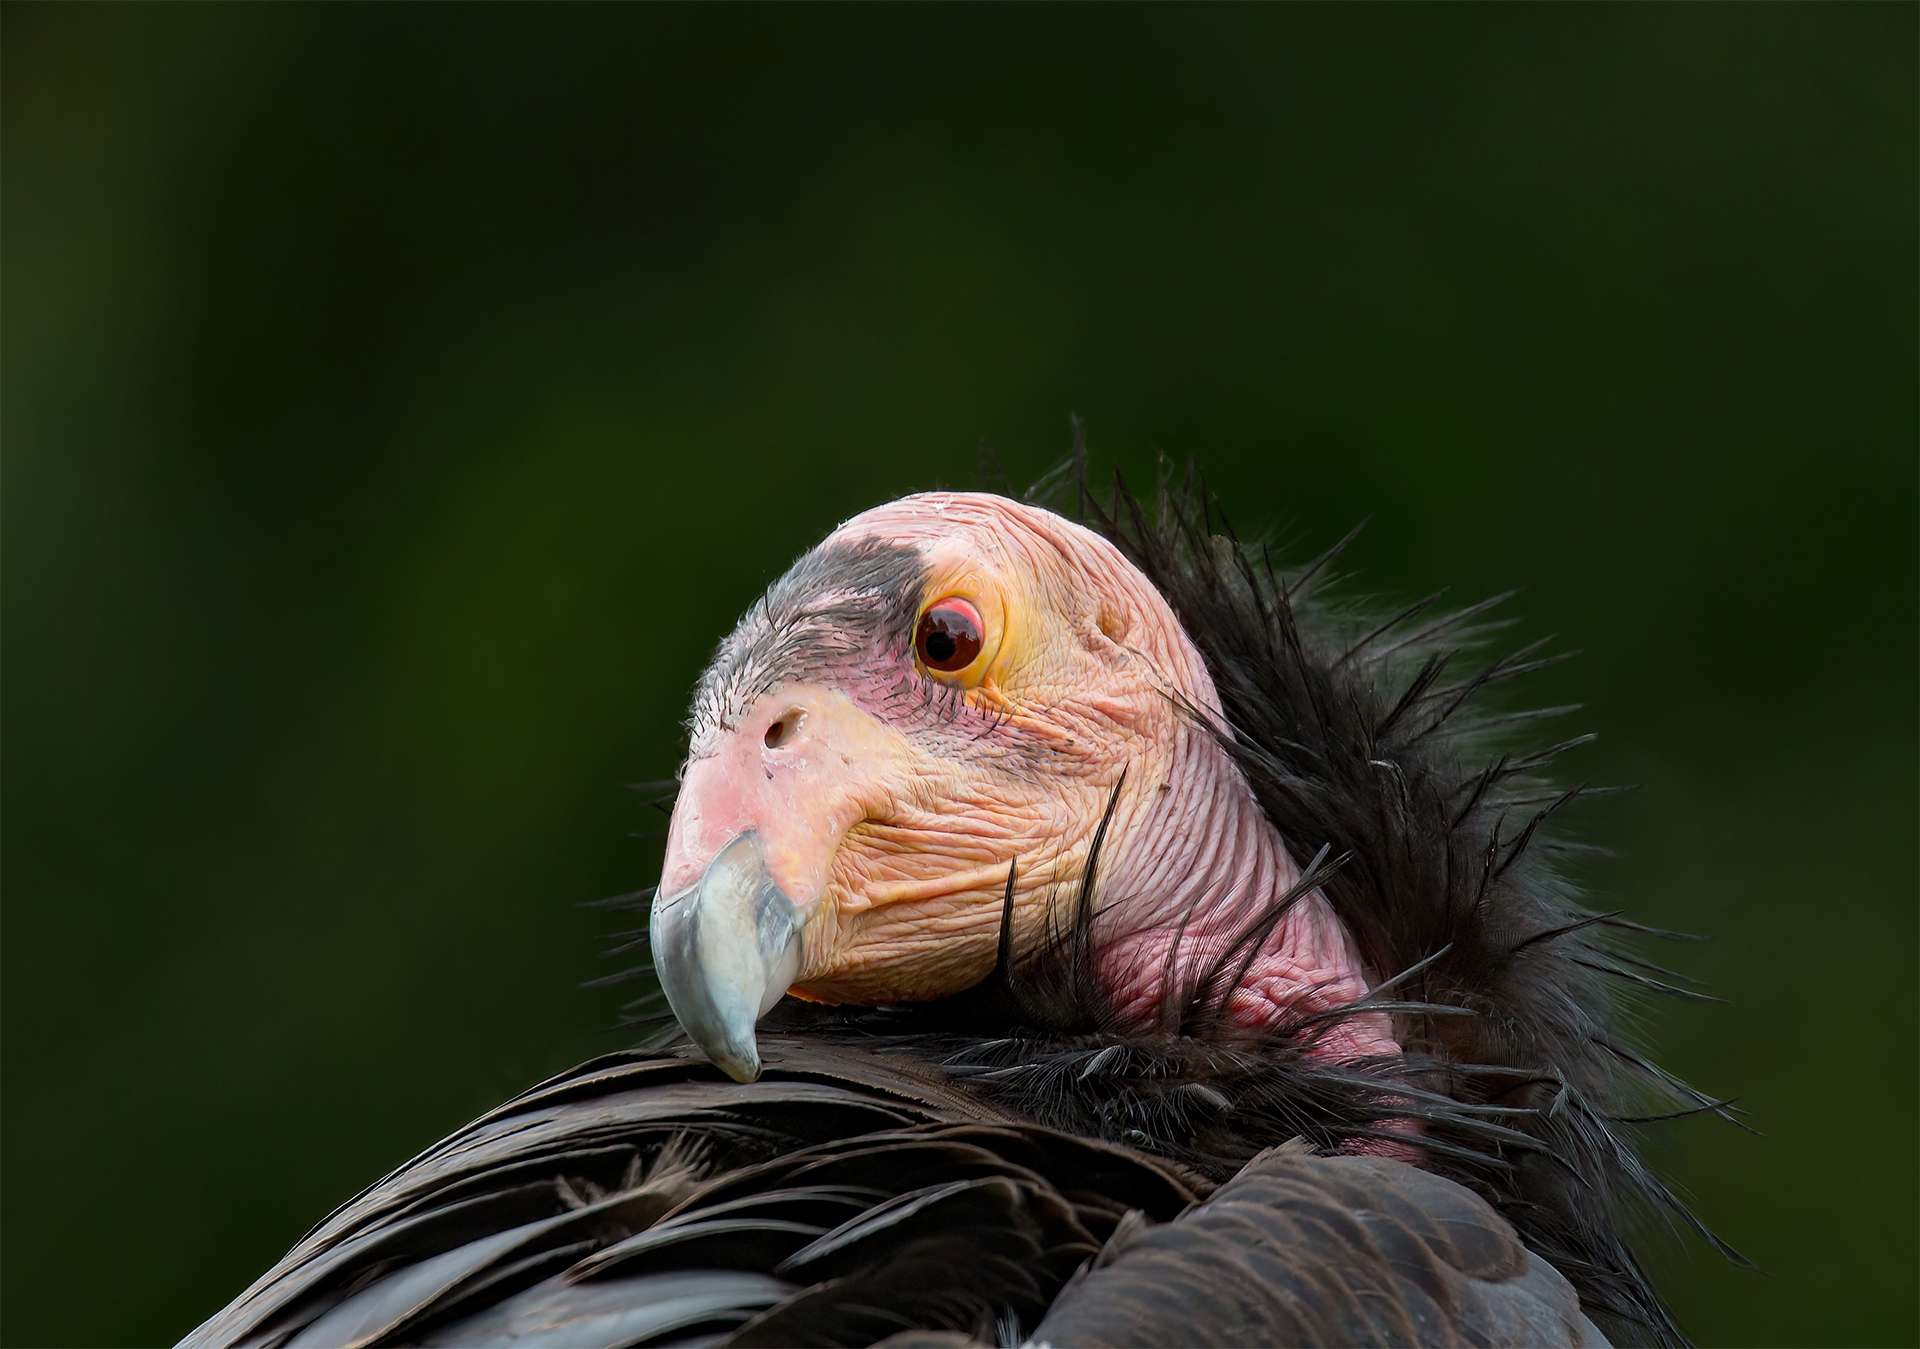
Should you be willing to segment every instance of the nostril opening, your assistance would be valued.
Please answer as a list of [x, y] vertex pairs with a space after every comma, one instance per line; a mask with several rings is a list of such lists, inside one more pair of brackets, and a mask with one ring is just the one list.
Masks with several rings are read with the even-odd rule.
[[764, 734], [764, 743], [768, 749], [777, 749], [797, 733], [805, 714], [798, 709], [790, 709], [768, 726]]

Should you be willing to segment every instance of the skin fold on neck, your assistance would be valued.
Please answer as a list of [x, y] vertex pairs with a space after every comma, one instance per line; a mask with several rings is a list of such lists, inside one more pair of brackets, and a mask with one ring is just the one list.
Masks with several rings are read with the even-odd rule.
[[[1170, 706], [1172, 748], [1150, 772], [1153, 780], [1127, 784], [1116, 812], [1112, 856], [1101, 860], [1099, 971], [1125, 1024], [1142, 1029], [1160, 1020], [1165, 999], [1182, 993], [1290, 893], [1299, 889], [1301, 870], [1214, 734], [1188, 714]], [[1231, 1022], [1255, 1030], [1282, 1028], [1292, 1019], [1337, 1009], [1363, 999], [1373, 981], [1348, 934], [1318, 887], [1300, 892], [1266, 934], [1236, 948], [1225, 964], [1229, 975], [1245, 966], [1223, 1006]], [[1389, 1015], [1368, 1013], [1328, 1023], [1313, 1051], [1339, 1060], [1399, 1053]], [[1202, 670], [1185, 672], [1185, 686], [1213, 699], [1211, 682]]]

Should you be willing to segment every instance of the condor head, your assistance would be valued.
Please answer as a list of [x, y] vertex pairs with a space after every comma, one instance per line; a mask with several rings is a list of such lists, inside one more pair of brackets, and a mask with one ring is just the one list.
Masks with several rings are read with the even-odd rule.
[[[935, 1000], [976, 985], [1004, 958], [1021, 959], [1073, 922], [1059, 911], [1099, 869], [1094, 968], [1120, 1023], [1150, 1024], [1174, 972], [1234, 955], [1236, 980], [1224, 1008], [1234, 1021], [1258, 1028], [1356, 1003], [1370, 983], [1350, 936], [1293, 859], [1221, 743], [1221, 705], [1205, 663], [1154, 586], [1107, 540], [1046, 510], [989, 495], [936, 493], [908, 497], [857, 516], [800, 559], [726, 637], [700, 683], [650, 931], [656, 971], [681, 1025], [727, 1073], [745, 1082], [760, 1072], [754, 1025], [783, 996], [860, 1005]], [[1340, 1020], [1313, 1052], [1354, 1058], [1396, 1050], [1388, 1018], [1370, 1012]]]

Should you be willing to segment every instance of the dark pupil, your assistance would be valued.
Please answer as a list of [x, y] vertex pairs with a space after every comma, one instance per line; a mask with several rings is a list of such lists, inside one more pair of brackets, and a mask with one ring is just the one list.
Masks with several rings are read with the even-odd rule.
[[980, 651], [980, 637], [969, 617], [951, 609], [936, 609], [928, 612], [922, 619], [919, 636], [920, 655], [926, 664], [939, 670], [956, 670], [967, 666]]

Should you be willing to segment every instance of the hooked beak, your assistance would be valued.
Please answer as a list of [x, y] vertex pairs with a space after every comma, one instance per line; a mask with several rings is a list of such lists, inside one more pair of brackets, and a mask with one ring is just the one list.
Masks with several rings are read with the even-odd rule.
[[817, 973], [836, 918], [827, 894], [829, 872], [847, 830], [886, 800], [883, 783], [899, 752], [899, 738], [843, 695], [815, 685], [782, 684], [700, 746], [683, 769], [649, 927], [656, 976], [682, 1028], [730, 1077], [751, 1082], [761, 1071], [753, 1025], [798, 982]]
[[675, 895], [657, 894], [651, 911], [650, 938], [660, 984], [678, 1021], [692, 1039], [734, 1080], [744, 1083], [757, 1079], [761, 1069], [754, 1029], [758, 1019], [784, 995], [796, 979], [800, 967], [802, 914], [769, 873], [756, 830], [741, 832], [718, 853], [695, 884]]

